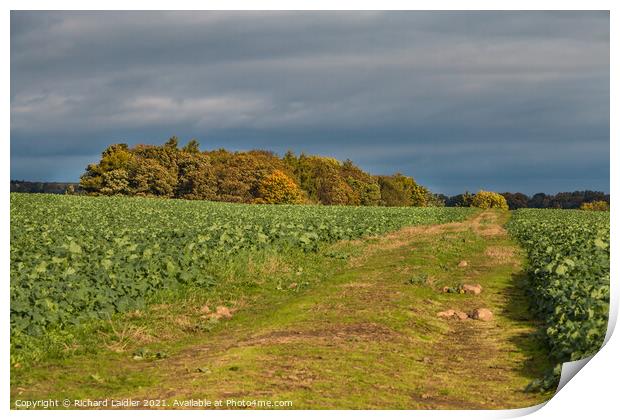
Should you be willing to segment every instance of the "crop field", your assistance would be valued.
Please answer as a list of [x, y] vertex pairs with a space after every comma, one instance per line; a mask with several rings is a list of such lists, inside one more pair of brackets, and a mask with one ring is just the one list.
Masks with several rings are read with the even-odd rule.
[[609, 304], [610, 272], [610, 225], [609, 212], [590, 212], [574, 210], [553, 210], [524, 209], [514, 212], [508, 226], [509, 231], [516, 237], [527, 252], [530, 301], [536, 311], [546, 324], [546, 334], [554, 361], [561, 362], [580, 359], [596, 353], [603, 343], [607, 327]]
[[70, 196], [11, 194], [11, 323], [12, 345], [19, 346], [21, 336], [41, 336], [49, 326], [61, 327], [79, 324], [90, 319], [104, 318], [112, 314], [143, 307], [148, 296], [158, 290], [187, 285], [209, 288], [217, 286], [219, 274], [216, 262], [243, 252], [249, 253], [271, 248], [284, 252], [291, 250], [317, 251], [323, 244], [385, 233], [408, 225], [435, 224], [462, 220], [473, 213], [471, 209], [447, 208], [403, 208], [312, 206], [263, 206], [191, 201], [104, 197], [99, 198]]
[[[183, 400], [194, 395], [218, 401], [232, 394], [294, 401], [296, 408], [515, 408], [539, 404], [553, 395], [559, 363], [591, 355], [600, 348], [606, 332], [609, 302], [609, 213], [572, 210], [507, 210], [464, 208], [366, 207], [301, 205], [252, 205], [164, 199], [11, 194], [11, 399], [86, 398], [93, 399], [122, 398]], [[473, 379], [463, 388], [462, 377]]]

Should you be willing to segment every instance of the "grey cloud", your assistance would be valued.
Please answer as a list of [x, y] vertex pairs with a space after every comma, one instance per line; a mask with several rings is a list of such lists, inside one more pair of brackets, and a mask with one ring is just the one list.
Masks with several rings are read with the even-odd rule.
[[[352, 158], [372, 172], [404, 172], [450, 193], [471, 189], [486, 179], [496, 179], [500, 190], [538, 191], [537, 177], [519, 177], [518, 170], [539, 174], [539, 181], [557, 179], [548, 189], [573, 189], [574, 179], [593, 180], [589, 188], [609, 189], [609, 13], [600, 12], [319, 12], [13, 12], [11, 16], [11, 118], [12, 178], [75, 179], [87, 163], [71, 156], [96, 156], [106, 144], [117, 141], [156, 142], [172, 134], [198, 137], [207, 147], [266, 148], [281, 152], [289, 148]], [[49, 165], [39, 164], [50, 155]]]

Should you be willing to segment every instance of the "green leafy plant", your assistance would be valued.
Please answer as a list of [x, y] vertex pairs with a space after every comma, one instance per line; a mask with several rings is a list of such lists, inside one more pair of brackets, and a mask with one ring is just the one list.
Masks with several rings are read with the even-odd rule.
[[550, 346], [552, 359], [559, 363], [581, 359], [596, 353], [602, 345], [607, 329], [609, 306], [610, 272], [609, 235], [609, 213], [566, 210], [521, 209], [516, 211], [507, 226], [511, 234], [517, 238], [528, 254], [528, 290], [533, 309], [545, 322], [545, 335]]
[[[239, 254], [267, 250], [317, 252], [324, 244], [380, 234], [410, 225], [443, 223], [462, 220], [472, 213], [471, 209], [435, 208], [338, 207], [290, 205], [264, 206], [181, 200], [163, 200], [134, 197], [95, 197], [70, 195], [20, 194], [11, 194], [11, 285], [11, 336], [12, 360], [19, 361], [21, 351], [32, 351], [33, 347], [25, 342], [30, 337], [45, 337], [52, 331], [57, 331], [92, 320], [107, 319], [112, 315], [145, 307], [148, 297], [158, 291], [175, 289], [184, 286], [214, 288], [226, 274], [218, 271], [219, 262]], [[343, 252], [333, 258], [348, 258]]]

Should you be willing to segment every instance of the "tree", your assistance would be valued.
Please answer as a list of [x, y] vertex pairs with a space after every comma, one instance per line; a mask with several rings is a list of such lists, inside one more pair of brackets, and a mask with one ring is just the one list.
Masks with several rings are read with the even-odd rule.
[[175, 174], [169, 170], [156, 159], [149, 158], [137, 157], [131, 167], [130, 178], [130, 183], [133, 194], [140, 196], [156, 196], [169, 198], [174, 196], [177, 180]]
[[164, 145], [165, 148], [177, 150], [178, 148], [178, 138], [175, 136], [173, 136], [169, 138], [169, 139]]
[[195, 139], [191, 139], [182, 150], [185, 152], [190, 153], [200, 153], [200, 148], [199, 150], [200, 145], [198, 141]]
[[471, 206], [480, 208], [484, 209], [495, 208], [506, 210], [508, 210], [508, 205], [504, 197], [500, 194], [493, 192], [485, 191], [481, 190], [473, 196], [471, 202]]
[[521, 208], [528, 208], [528, 196], [524, 194], [519, 192], [515, 193], [506, 192], [501, 194], [505, 198], [510, 210], [513, 210]]
[[260, 182], [257, 190], [258, 196], [255, 200], [256, 203], [277, 204], [296, 204], [302, 202], [302, 192], [294, 181], [283, 172], [279, 170], [276, 170], [269, 175], [263, 178]]
[[380, 176], [379, 181], [381, 196], [381, 205], [388, 206], [407, 206], [411, 205], [411, 195], [400, 178], [400, 173], [392, 176]]
[[360, 203], [360, 198], [351, 187], [351, 186], [342, 179], [335, 173], [327, 173], [324, 177], [320, 178], [317, 192], [320, 202], [327, 205], [355, 205]]
[[208, 153], [212, 163], [217, 181], [217, 187], [216, 200], [251, 203], [258, 197], [258, 189], [260, 181], [278, 169], [292, 179], [296, 178], [291, 171], [274, 152], [264, 151], [237, 152], [233, 153], [223, 150], [218, 150]]
[[129, 149], [127, 144], [122, 143], [120, 144], [114, 144], [106, 148], [102, 154], [102, 158], [98, 164], [90, 164], [80, 179], [80, 187], [88, 193], [96, 195], [101, 194], [105, 195], [126, 194], [130, 194], [129, 185], [129, 170], [134, 160], [134, 156]]
[[120, 169], [114, 169], [103, 173], [101, 187], [99, 192], [104, 195], [127, 195], [131, 193], [130, 187], [129, 174], [127, 170], [119, 168]]
[[207, 155], [194, 152], [183, 151], [179, 153], [177, 162], [178, 172], [178, 179], [175, 197], [187, 199], [203, 200], [205, 199], [212, 200], [216, 198], [217, 182], [213, 168]]
[[[310, 199], [316, 202], [329, 205], [361, 205], [362, 197], [366, 192], [366, 187], [361, 179], [360, 174], [362, 171], [350, 164], [342, 164], [337, 160], [333, 158], [314, 156], [307, 156], [302, 153], [297, 160], [294, 170], [294, 174], [298, 180], [301, 188], [306, 191]], [[356, 179], [360, 176], [360, 183], [349, 183], [348, 178]]]
[[579, 206], [581, 210], [596, 211], [609, 211], [609, 203], [605, 201], [594, 201], [592, 202], [587, 203], [583, 203]]
[[285, 154], [283, 158], [283, 160], [284, 164], [288, 166], [290, 170], [294, 172], [296, 169], [298, 164], [298, 160], [294, 153], [290, 150], [288, 150]]
[[446, 206], [451, 207], [470, 207], [473, 198], [473, 194], [472, 194], [467, 191], [465, 193], [450, 197], [446, 202]]
[[346, 182], [352, 189], [356, 195], [355, 200], [356, 200], [355, 204], [365, 206], [374, 206], [379, 205], [381, 198], [381, 193], [379, 185], [375, 179], [370, 182], [365, 182], [361, 180], [349, 177]]
[[170, 198], [199, 199], [245, 203], [262, 202], [274, 203], [311, 202], [329, 205], [380, 205], [417, 206], [440, 205], [431, 192], [415, 182], [413, 178], [400, 174], [384, 177], [373, 176], [359, 168], [350, 159], [342, 162], [334, 158], [320, 156], [296, 155], [290, 150], [281, 158], [270, 150], [254, 150], [246, 152], [230, 152], [223, 149], [201, 152], [199, 142], [193, 138], [180, 150], [178, 137], [173, 136], [161, 146], [139, 144], [131, 148], [122, 143], [109, 146], [102, 154], [101, 160], [88, 166], [80, 181], [80, 190], [89, 194], [154, 196]]
[[550, 197], [548, 196], [544, 193], [537, 193], [532, 196], [530, 200], [528, 200], [528, 208], [547, 208], [549, 207]]
[[381, 194], [381, 204], [387, 206], [413, 206], [424, 207], [429, 205], [429, 201], [430, 191], [426, 188], [416, 183], [413, 178], [397, 173], [390, 176], [379, 176], [379, 183]]
[[446, 201], [448, 197], [442, 194], [437, 194], [431, 193], [430, 190], [427, 196], [427, 206], [430, 207], [445, 207], [446, 205]]
[[429, 199], [430, 191], [426, 188], [420, 185], [416, 184], [414, 180], [414, 185], [410, 186], [411, 192], [411, 205], [417, 207], [426, 207], [429, 203]]

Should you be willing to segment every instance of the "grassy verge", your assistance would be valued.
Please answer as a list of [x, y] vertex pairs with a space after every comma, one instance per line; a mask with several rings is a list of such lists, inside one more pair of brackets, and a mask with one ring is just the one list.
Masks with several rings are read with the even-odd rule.
[[293, 249], [286, 251], [265, 250], [242, 253], [233, 257], [223, 257], [212, 270], [218, 276], [212, 287], [183, 287], [160, 291], [148, 297], [147, 308], [113, 316], [105, 320], [94, 320], [75, 327], [51, 329], [43, 337], [25, 337], [18, 348], [12, 348], [13, 364], [16, 376], [20, 369], [42, 363], [53, 362], [81, 355], [94, 355], [107, 352], [122, 353], [134, 350], [141, 345], [148, 344], [164, 348], [166, 342], [174, 342], [201, 332], [209, 332], [216, 329], [218, 323], [208, 318], [203, 310], [207, 306], [213, 309], [221, 305], [236, 311], [249, 307], [259, 308], [264, 304], [282, 303], [300, 291], [314, 286], [340, 266], [348, 255], [331, 251], [327, 247], [323, 252], [315, 253]]

